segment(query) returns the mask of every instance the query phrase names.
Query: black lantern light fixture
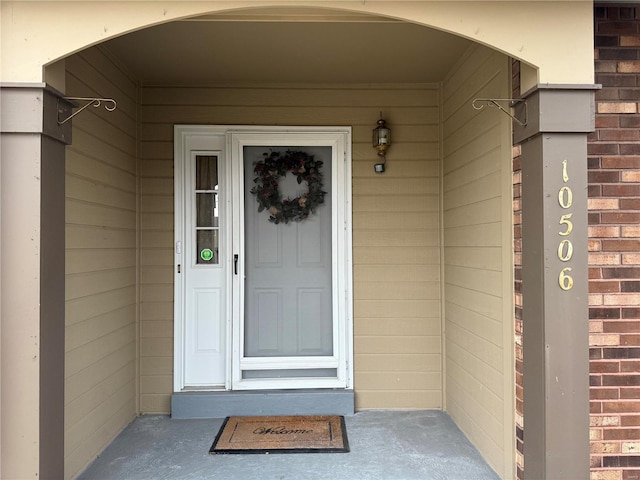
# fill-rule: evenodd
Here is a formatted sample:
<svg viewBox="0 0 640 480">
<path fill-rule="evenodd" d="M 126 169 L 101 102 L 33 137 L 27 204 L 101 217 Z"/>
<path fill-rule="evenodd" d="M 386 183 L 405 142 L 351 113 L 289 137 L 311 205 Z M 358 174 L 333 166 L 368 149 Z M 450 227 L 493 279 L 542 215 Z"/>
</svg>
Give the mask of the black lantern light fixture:
<svg viewBox="0 0 640 480">
<path fill-rule="evenodd" d="M 381 117 L 377 123 L 377 127 L 373 129 L 372 146 L 377 150 L 378 154 L 382 159 L 382 162 L 374 164 L 374 169 L 376 173 L 381 173 L 385 172 L 386 156 L 386 152 L 391 144 L 391 130 L 386 126 L 386 122 L 382 117 L 382 112 Z"/>
</svg>

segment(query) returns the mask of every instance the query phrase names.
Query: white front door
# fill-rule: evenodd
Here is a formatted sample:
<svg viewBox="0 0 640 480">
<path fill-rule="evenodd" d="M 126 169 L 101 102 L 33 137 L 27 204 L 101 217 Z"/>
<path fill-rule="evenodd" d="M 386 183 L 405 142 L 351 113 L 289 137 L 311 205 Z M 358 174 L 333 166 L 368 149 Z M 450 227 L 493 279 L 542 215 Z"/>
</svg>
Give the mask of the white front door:
<svg viewBox="0 0 640 480">
<path fill-rule="evenodd" d="M 350 187 L 349 129 L 176 126 L 176 229 L 175 390 L 220 388 L 233 389 L 290 388 L 350 388 L 352 375 Z M 288 168 L 267 172 L 260 167 L 287 164 Z M 279 195 L 260 201 L 258 197 L 273 192 L 274 187 Z M 312 175 L 304 169 L 317 167 L 317 172 Z"/>
</svg>

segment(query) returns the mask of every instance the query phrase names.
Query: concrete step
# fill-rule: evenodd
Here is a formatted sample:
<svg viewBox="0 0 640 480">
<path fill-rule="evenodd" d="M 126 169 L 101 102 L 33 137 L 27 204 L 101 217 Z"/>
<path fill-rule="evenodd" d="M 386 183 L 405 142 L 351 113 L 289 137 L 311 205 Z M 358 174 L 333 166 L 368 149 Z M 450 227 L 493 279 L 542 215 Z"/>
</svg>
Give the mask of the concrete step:
<svg viewBox="0 0 640 480">
<path fill-rule="evenodd" d="M 353 390 L 339 389 L 305 389 L 300 390 L 218 391 L 189 391 L 173 393 L 171 404 L 171 417 L 181 419 L 224 418 L 228 416 L 301 415 L 353 415 L 355 411 L 355 398 Z"/>
</svg>

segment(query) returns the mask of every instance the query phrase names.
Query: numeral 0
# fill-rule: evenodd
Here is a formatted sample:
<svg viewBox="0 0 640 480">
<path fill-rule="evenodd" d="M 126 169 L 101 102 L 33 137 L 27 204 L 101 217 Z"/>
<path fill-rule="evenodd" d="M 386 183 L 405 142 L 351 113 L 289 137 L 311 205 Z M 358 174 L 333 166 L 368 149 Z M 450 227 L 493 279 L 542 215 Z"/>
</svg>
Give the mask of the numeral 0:
<svg viewBox="0 0 640 480">
<path fill-rule="evenodd" d="M 563 209 L 567 209 L 571 207 L 573 199 L 572 196 L 572 191 L 570 187 L 565 186 L 560 189 L 558 196 L 558 200 L 560 205 Z"/>
<path fill-rule="evenodd" d="M 573 252 L 573 246 L 570 240 L 565 239 L 560 242 L 558 249 L 558 258 L 564 262 L 568 261 L 572 258 Z M 565 246 L 566 248 L 566 254 L 565 251 Z"/>
</svg>

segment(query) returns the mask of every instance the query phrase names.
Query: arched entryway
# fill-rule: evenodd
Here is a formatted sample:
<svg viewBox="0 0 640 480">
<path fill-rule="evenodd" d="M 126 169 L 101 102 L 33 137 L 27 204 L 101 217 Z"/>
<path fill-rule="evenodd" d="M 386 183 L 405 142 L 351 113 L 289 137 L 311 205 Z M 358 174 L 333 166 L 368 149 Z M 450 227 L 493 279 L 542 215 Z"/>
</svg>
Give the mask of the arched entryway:
<svg viewBox="0 0 640 480">
<path fill-rule="evenodd" d="M 510 119 L 497 110 L 477 112 L 470 106 L 474 98 L 508 98 L 510 90 L 509 59 L 503 53 L 420 26 L 362 14 L 314 10 L 289 11 L 285 22 L 271 11 L 238 12 L 159 26 L 156 31 L 182 30 L 180 34 L 153 37 L 153 28 L 78 53 L 50 66 L 48 77 L 70 96 L 119 97 L 117 112 L 99 112 L 74 119 L 74 141 L 67 151 L 66 450 L 68 475 L 73 475 L 136 413 L 168 412 L 173 380 L 173 175 L 173 124 L 346 125 L 353 127 L 353 353 L 356 408 L 445 408 L 500 474 L 511 478 L 514 464 L 511 214 Z M 233 51 L 225 43 L 242 31 L 241 39 L 275 38 L 288 30 L 284 40 L 322 38 L 345 35 L 332 54 L 322 45 L 308 70 L 296 71 L 295 55 L 281 53 L 285 45 L 260 53 L 248 65 L 215 53 Z M 201 28 L 223 34 L 205 46 L 223 74 L 212 84 L 207 80 L 219 70 L 209 68 L 202 79 L 188 77 L 189 65 L 180 49 L 195 54 L 197 43 L 184 40 Z M 394 131 L 394 141 L 385 175 L 374 174 L 369 136 L 381 109 Z M 376 42 L 366 42 L 364 66 L 357 68 L 358 54 L 344 50 L 366 37 L 367 29 L 386 32 L 384 46 L 393 45 L 383 69 L 378 68 Z M 153 72 L 171 52 L 157 47 L 159 38 L 180 39 L 176 57 L 163 72 Z M 447 28 L 460 12 L 455 8 L 448 12 L 434 9 L 431 24 Z M 447 45 L 453 53 L 430 59 L 415 55 L 444 52 Z M 137 50 L 146 41 L 152 50 Z M 375 73 L 365 71 L 366 64 L 375 66 Z M 235 68 L 238 77 L 223 76 Z M 395 55 L 403 61 L 390 66 Z M 345 54 L 341 64 L 330 63 Z M 142 60 L 153 60 L 145 69 Z"/>
</svg>

